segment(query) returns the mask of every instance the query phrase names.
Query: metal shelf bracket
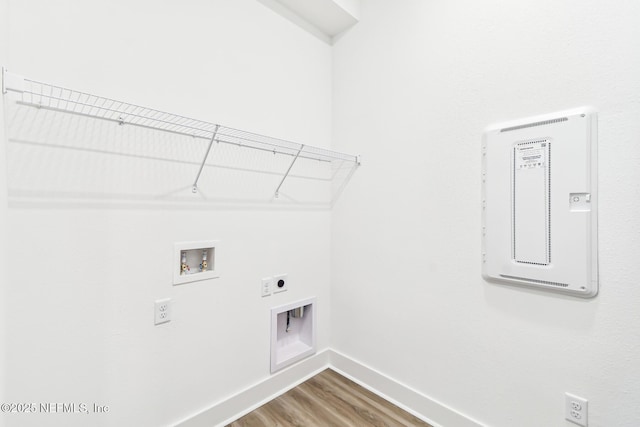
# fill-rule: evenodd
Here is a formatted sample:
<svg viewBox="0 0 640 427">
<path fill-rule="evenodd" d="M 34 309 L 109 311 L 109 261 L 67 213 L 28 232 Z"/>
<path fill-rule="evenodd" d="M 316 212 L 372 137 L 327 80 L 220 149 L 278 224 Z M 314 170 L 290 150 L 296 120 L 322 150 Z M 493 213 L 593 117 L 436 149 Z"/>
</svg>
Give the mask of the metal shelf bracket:
<svg viewBox="0 0 640 427">
<path fill-rule="evenodd" d="M 302 144 L 288 168 L 285 174 L 282 178 L 275 192 L 275 198 L 279 198 L 279 191 L 282 185 L 289 174 L 291 170 L 303 149 L 304 148 L 304 144 Z"/>
<path fill-rule="evenodd" d="M 215 140 L 217 133 L 218 133 L 219 125 L 216 125 L 214 131 L 203 159 L 196 177 L 193 184 L 192 189 L 193 194 L 198 192 L 198 188 L 197 184 L 206 162 L 210 152 L 212 145 Z"/>
</svg>

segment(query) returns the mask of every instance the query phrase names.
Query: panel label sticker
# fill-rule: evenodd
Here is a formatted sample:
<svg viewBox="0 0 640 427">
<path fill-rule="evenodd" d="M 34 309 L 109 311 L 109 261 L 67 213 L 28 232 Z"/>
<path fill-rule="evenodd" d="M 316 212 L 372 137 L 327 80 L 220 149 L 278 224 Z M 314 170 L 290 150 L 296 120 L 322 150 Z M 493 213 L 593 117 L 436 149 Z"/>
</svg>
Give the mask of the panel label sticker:
<svg viewBox="0 0 640 427">
<path fill-rule="evenodd" d="M 518 169 L 541 168 L 545 167 L 546 159 L 546 150 L 548 143 L 548 139 L 539 141 L 517 144 L 515 148 L 515 168 Z"/>
</svg>

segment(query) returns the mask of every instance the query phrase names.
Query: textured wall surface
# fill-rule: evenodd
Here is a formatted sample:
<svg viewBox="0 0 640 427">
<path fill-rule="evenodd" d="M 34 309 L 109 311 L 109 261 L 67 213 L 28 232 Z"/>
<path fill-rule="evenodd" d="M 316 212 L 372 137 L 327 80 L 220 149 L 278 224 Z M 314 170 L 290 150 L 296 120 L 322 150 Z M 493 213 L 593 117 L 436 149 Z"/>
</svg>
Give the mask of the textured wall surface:
<svg viewBox="0 0 640 427">
<path fill-rule="evenodd" d="M 564 391 L 589 399 L 590 427 L 635 427 L 640 421 L 640 364 L 640 322 L 638 276 L 640 178 L 637 166 L 640 156 L 640 8 L 636 2 L 569 1 L 565 2 L 363 1 L 361 21 L 334 46 L 334 139 L 337 149 L 362 153 L 363 165 L 334 210 L 332 242 L 332 348 L 394 378 L 455 409 L 493 427 L 572 426 L 564 418 Z M 480 145 L 483 128 L 492 123 L 581 106 L 594 105 L 599 112 L 599 217 L 600 293 L 595 299 L 585 300 L 484 283 L 480 271 Z"/>
</svg>

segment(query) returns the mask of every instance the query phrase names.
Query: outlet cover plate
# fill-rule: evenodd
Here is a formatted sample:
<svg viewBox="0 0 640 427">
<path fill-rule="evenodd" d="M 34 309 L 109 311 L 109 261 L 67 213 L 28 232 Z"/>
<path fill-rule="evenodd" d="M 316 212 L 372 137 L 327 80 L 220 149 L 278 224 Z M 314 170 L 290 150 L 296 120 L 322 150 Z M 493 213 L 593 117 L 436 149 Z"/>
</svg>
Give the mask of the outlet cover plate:
<svg viewBox="0 0 640 427">
<path fill-rule="evenodd" d="M 278 275 L 273 276 L 273 292 L 276 293 L 283 292 L 288 290 L 288 274 L 282 274 Z"/>
<path fill-rule="evenodd" d="M 162 324 L 171 321 L 171 301 L 170 297 L 165 299 L 157 300 L 155 302 L 155 325 Z"/>
<path fill-rule="evenodd" d="M 580 426 L 587 427 L 588 425 L 588 402 L 586 399 L 573 395 L 569 393 L 565 393 L 565 416 L 566 420 L 570 421 Z"/>
</svg>

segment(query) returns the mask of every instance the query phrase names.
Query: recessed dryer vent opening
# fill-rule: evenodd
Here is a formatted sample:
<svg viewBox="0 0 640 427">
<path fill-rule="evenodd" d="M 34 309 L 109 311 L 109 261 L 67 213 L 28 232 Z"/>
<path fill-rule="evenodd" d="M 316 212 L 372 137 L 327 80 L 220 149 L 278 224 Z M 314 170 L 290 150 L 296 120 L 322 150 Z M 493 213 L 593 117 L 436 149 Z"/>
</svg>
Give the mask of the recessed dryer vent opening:
<svg viewBox="0 0 640 427">
<path fill-rule="evenodd" d="M 316 352 L 315 325 L 315 297 L 305 300 L 277 307 L 271 309 L 271 373 L 275 372 L 300 360 Z"/>
</svg>

